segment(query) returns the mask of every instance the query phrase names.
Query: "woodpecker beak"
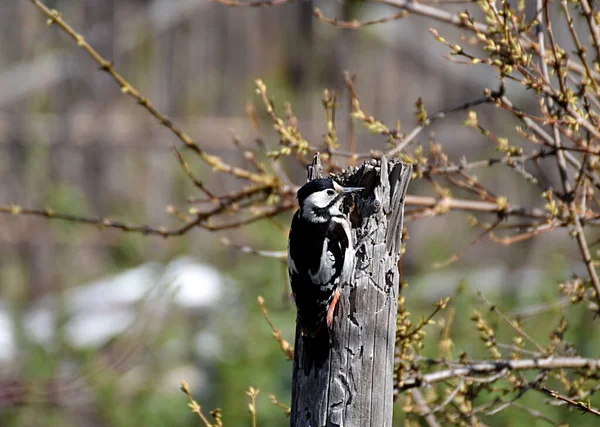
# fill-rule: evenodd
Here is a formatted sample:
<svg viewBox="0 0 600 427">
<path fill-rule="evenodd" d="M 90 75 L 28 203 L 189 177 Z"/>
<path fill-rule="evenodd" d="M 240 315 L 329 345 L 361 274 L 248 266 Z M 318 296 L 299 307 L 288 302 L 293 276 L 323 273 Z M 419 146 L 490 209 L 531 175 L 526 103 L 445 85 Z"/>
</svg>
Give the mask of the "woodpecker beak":
<svg viewBox="0 0 600 427">
<path fill-rule="evenodd" d="M 356 193 L 362 192 L 363 189 L 364 191 L 364 187 L 344 187 L 333 181 L 333 185 L 335 190 L 339 193 L 349 193 L 358 192 Z"/>
</svg>

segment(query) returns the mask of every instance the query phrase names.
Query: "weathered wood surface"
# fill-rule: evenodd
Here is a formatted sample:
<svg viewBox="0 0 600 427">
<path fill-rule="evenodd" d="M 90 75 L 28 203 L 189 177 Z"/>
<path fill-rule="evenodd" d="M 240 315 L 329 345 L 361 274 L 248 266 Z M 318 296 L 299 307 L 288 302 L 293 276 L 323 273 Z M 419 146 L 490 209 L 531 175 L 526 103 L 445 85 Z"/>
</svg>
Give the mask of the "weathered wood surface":
<svg viewBox="0 0 600 427">
<path fill-rule="evenodd" d="M 354 244 L 358 242 L 356 268 L 352 284 L 343 288 L 329 336 L 330 346 L 323 364 L 306 363 L 305 338 L 301 337 L 300 328 L 296 328 L 291 417 L 291 427 L 363 427 L 367 426 L 392 427 L 394 346 L 399 282 L 398 264 L 401 241 L 404 201 L 412 167 L 395 159 L 370 160 L 359 168 L 352 168 L 333 177 L 342 185 L 366 187 L 357 202 L 356 215 L 352 215 Z M 320 177 L 323 171 L 317 154 L 308 171 L 309 180 Z"/>
</svg>

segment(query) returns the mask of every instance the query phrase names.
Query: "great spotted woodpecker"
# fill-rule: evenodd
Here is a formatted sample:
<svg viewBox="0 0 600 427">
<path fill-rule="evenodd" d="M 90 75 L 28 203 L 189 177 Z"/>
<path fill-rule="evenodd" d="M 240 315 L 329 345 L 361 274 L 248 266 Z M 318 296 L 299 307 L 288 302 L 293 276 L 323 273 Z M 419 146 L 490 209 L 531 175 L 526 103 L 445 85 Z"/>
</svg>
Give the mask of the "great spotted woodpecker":
<svg viewBox="0 0 600 427">
<path fill-rule="evenodd" d="M 297 191 L 297 197 L 300 207 L 293 217 L 288 242 L 288 269 L 293 295 L 296 303 L 299 322 L 304 336 L 315 336 L 324 324 L 331 326 L 334 312 L 340 293 L 340 288 L 351 280 L 354 268 L 354 249 L 349 218 L 344 209 L 346 198 L 354 192 L 360 192 L 363 188 L 343 187 L 330 178 L 311 180 Z"/>
</svg>

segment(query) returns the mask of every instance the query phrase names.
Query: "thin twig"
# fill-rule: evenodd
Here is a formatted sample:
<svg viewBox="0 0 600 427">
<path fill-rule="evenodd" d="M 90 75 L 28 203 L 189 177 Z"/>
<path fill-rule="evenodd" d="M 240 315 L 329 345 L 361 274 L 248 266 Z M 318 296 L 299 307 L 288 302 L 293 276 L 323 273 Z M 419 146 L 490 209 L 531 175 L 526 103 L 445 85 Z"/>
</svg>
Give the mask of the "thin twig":
<svg viewBox="0 0 600 427">
<path fill-rule="evenodd" d="M 274 324 L 273 324 L 268 315 L 268 313 L 264 304 L 264 299 L 261 295 L 256 299 L 259 305 L 263 316 L 271 329 L 274 337 L 279 344 L 282 351 L 285 355 L 287 360 L 293 360 L 294 354 L 294 349 L 289 342 L 281 337 L 281 331 L 275 328 Z"/>
<path fill-rule="evenodd" d="M 441 425 L 437 420 L 434 414 L 429 407 L 427 403 L 418 388 L 411 389 L 412 396 L 416 404 L 419 408 L 421 416 L 423 417 L 429 427 L 440 427 Z"/>
<path fill-rule="evenodd" d="M 243 253 L 260 256 L 267 258 L 273 258 L 283 260 L 287 258 L 287 251 L 272 251 L 256 249 L 249 246 L 239 245 L 232 243 L 227 237 L 222 237 L 221 242 L 225 245 L 235 249 Z"/>
<path fill-rule="evenodd" d="M 557 399 L 564 402 L 578 410 L 587 413 L 592 414 L 596 416 L 600 416 L 600 411 L 592 407 L 589 401 L 585 402 L 580 401 L 576 401 L 560 394 L 558 392 L 549 389 L 545 387 L 541 387 L 539 390 L 543 392 L 552 398 Z"/>
<path fill-rule="evenodd" d="M 402 379 L 399 383 L 399 387 L 397 391 L 401 391 L 417 387 L 434 384 L 443 381 L 459 377 L 492 374 L 505 370 L 510 371 L 533 370 L 568 369 L 578 369 L 585 368 L 591 371 L 600 371 L 600 360 L 577 357 L 548 357 L 546 358 L 492 361 L 486 362 L 453 363 L 451 368 L 446 370 L 425 374 L 419 377 Z"/>
<path fill-rule="evenodd" d="M 591 279 L 592 285 L 594 289 L 599 306 L 600 306 L 600 281 L 590 254 L 586 238 L 583 229 L 581 222 L 577 214 L 573 211 L 573 219 L 576 237 L 583 259 Z"/>
<path fill-rule="evenodd" d="M 387 156 L 391 157 L 395 156 L 407 147 L 421 132 L 423 130 L 434 122 L 445 118 L 450 114 L 467 110 L 480 105 L 493 102 L 493 97 L 484 97 L 472 101 L 466 102 L 458 106 L 440 110 L 428 117 L 426 119 L 423 123 L 413 129 L 400 143 L 390 150 L 386 151 Z"/>
<path fill-rule="evenodd" d="M 30 209 L 21 207 L 17 205 L 4 206 L 0 205 L 0 214 L 22 215 L 43 217 L 49 219 L 55 219 L 75 223 L 94 225 L 104 228 L 113 228 L 128 232 L 140 233 L 146 235 L 159 235 L 163 237 L 176 236 L 184 234 L 199 223 L 202 220 L 196 220 L 180 228 L 170 230 L 165 227 L 153 227 L 146 225 L 135 225 L 113 220 L 107 217 L 87 217 L 76 215 L 56 212 L 50 208 L 42 209 Z"/>
<path fill-rule="evenodd" d="M 189 387 L 186 381 L 182 381 L 180 389 L 188 397 L 189 403 L 188 404 L 192 411 L 194 413 L 200 418 L 203 423 L 205 427 L 212 427 L 212 425 L 203 413 L 201 408 L 199 404 L 194 400 L 189 389 Z"/>
<path fill-rule="evenodd" d="M 546 354 L 546 350 L 540 345 L 526 332 L 520 327 L 516 321 L 512 321 L 505 316 L 502 311 L 499 310 L 496 305 L 491 304 L 485 297 L 481 291 L 478 291 L 478 295 L 483 302 L 490 307 L 490 311 L 495 313 L 520 336 L 528 341 L 534 345 L 538 351 L 542 354 Z"/>
<path fill-rule="evenodd" d="M 246 1 L 245 2 L 230 0 L 209 0 L 231 7 L 265 7 L 278 6 L 290 3 L 296 2 L 298 0 L 268 0 Z"/>
<path fill-rule="evenodd" d="M 319 8 L 314 8 L 313 13 L 314 17 L 320 21 L 333 26 L 346 29 L 357 29 L 373 25 L 387 22 L 394 21 L 401 19 L 409 15 L 408 11 L 404 10 L 398 13 L 385 17 L 373 20 L 365 21 L 360 21 L 356 20 L 348 21 L 339 20 L 335 18 L 327 18 L 322 12 Z"/>
</svg>

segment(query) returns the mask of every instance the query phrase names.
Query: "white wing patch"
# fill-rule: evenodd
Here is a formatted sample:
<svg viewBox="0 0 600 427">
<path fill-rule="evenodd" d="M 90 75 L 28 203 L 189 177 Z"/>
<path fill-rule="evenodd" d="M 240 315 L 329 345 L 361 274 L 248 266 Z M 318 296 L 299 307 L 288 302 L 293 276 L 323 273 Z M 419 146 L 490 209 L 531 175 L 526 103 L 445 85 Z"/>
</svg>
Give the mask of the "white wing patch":
<svg viewBox="0 0 600 427">
<path fill-rule="evenodd" d="M 354 252 L 351 245 L 345 252 L 344 265 L 343 263 L 342 272 L 340 278 L 341 283 L 344 284 L 350 283 L 354 272 L 355 265 Z"/>
<path fill-rule="evenodd" d="M 351 231 L 349 226 L 349 222 L 338 218 L 334 216 L 333 220 L 341 225 L 344 229 L 348 238 L 349 245 L 345 252 L 344 262 L 340 276 L 340 282 L 343 284 L 349 283 L 351 280 L 354 272 L 355 264 L 354 250 Z"/>
<path fill-rule="evenodd" d="M 323 285 L 327 284 L 326 288 L 332 288 L 334 284 L 330 282 L 336 271 L 334 267 L 335 263 L 335 258 L 332 252 L 327 249 L 328 247 L 329 239 L 325 238 L 324 241 L 322 251 L 321 262 L 317 271 L 315 274 L 309 271 L 309 275 L 313 283 Z"/>
</svg>

